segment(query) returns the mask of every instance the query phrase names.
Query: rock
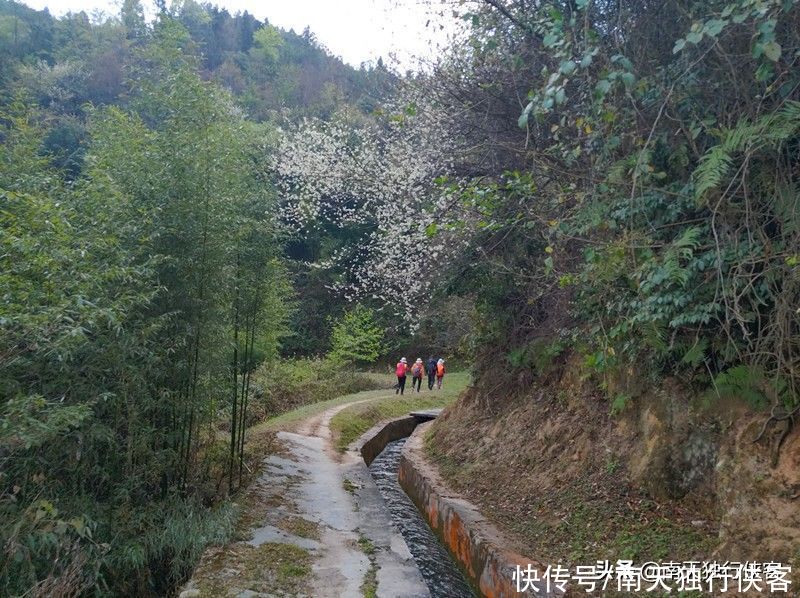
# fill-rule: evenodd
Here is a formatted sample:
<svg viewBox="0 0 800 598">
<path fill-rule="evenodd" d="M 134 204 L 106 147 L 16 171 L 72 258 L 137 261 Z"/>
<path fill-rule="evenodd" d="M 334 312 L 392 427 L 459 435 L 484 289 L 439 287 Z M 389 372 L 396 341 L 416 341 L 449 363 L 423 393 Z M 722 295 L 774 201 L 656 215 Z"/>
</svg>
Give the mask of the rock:
<svg viewBox="0 0 800 598">
<path fill-rule="evenodd" d="M 201 593 L 199 589 L 187 589 L 180 593 L 179 598 L 195 598 L 201 596 Z"/>
</svg>

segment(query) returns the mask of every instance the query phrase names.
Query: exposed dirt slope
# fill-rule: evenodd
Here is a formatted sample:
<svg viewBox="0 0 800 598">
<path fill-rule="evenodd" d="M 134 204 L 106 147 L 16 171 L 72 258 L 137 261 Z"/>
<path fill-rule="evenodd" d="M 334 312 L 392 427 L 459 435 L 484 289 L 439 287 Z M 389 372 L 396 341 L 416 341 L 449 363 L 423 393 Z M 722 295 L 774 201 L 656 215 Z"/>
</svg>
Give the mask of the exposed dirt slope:
<svg viewBox="0 0 800 598">
<path fill-rule="evenodd" d="M 609 405 L 592 384 L 578 379 L 579 368 L 566 365 L 564 373 L 544 383 L 535 383 L 515 398 L 468 391 L 436 421 L 426 442 L 428 455 L 436 461 L 450 484 L 478 505 L 497 525 L 519 541 L 522 553 L 545 562 L 584 563 L 598 559 L 673 560 L 773 560 L 800 566 L 800 499 L 792 499 L 800 490 L 800 434 L 797 429 L 786 439 L 775 468 L 771 467 L 771 434 L 761 443 L 752 443 L 765 417 L 729 404 L 719 415 L 694 409 L 678 387 L 669 385 L 641 392 L 621 415 L 609 416 Z"/>
</svg>

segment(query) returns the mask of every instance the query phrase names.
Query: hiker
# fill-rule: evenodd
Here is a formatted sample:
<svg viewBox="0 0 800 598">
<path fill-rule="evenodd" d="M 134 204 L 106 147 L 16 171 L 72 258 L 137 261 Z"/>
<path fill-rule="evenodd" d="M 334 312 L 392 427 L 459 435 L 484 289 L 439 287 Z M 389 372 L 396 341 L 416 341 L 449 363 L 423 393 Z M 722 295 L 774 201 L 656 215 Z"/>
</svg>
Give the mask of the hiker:
<svg viewBox="0 0 800 598">
<path fill-rule="evenodd" d="M 436 372 L 436 368 L 437 364 L 436 359 L 432 356 L 430 356 L 426 367 L 428 378 L 428 386 L 429 390 L 432 390 L 435 382 Z"/>
<path fill-rule="evenodd" d="M 404 389 L 406 380 L 406 376 L 408 369 L 407 360 L 403 356 L 396 366 L 396 373 L 398 381 L 396 388 L 396 394 L 404 394 Z"/>
<path fill-rule="evenodd" d="M 441 389 L 442 385 L 442 381 L 446 371 L 444 360 L 440 358 L 437 363 L 436 371 L 437 389 Z"/>
<path fill-rule="evenodd" d="M 425 371 L 425 367 L 421 358 L 417 358 L 414 364 L 411 369 L 412 373 L 412 393 L 415 387 L 418 393 L 420 391 L 422 382 L 422 378 Z"/>
</svg>

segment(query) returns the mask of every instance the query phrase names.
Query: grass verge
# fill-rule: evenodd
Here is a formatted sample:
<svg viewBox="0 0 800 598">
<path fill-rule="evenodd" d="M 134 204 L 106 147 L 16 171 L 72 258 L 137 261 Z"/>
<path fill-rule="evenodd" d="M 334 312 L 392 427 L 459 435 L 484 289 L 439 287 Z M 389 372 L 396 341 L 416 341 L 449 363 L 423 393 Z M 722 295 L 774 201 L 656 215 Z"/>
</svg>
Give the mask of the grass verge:
<svg viewBox="0 0 800 598">
<path fill-rule="evenodd" d="M 248 428 L 248 435 L 258 435 L 268 431 L 289 430 L 308 419 L 325 411 L 330 408 L 349 403 L 363 400 L 387 398 L 395 395 L 391 388 L 391 383 L 387 375 L 386 387 L 378 390 L 366 391 L 340 396 L 335 398 L 305 405 L 294 410 L 271 417 L 263 422 Z"/>
<path fill-rule="evenodd" d="M 466 387 L 469 381 L 469 374 L 465 372 L 455 372 L 447 375 L 442 389 L 431 391 L 425 390 L 420 393 L 407 391 L 405 395 L 399 396 L 392 393 L 376 397 L 370 401 L 353 405 L 336 414 L 331 420 L 330 427 L 334 446 L 342 453 L 351 443 L 380 421 L 402 416 L 411 411 L 444 407 L 453 402 Z M 359 393 L 364 396 L 370 393 Z"/>
<path fill-rule="evenodd" d="M 252 392 L 249 411 L 251 423 L 262 420 L 271 415 L 288 412 L 304 405 L 316 403 L 337 396 L 349 393 L 387 388 L 393 384 L 392 378 L 387 371 L 382 373 L 365 371 L 344 367 L 329 359 L 279 359 L 266 362 L 255 372 L 251 388 Z"/>
<path fill-rule="evenodd" d="M 364 535 L 360 534 L 357 543 L 359 547 L 368 558 L 370 562 L 370 566 L 368 570 L 365 574 L 360 589 L 364 598 L 377 598 L 377 574 L 378 568 L 376 556 L 376 548 L 372 542 Z"/>
</svg>

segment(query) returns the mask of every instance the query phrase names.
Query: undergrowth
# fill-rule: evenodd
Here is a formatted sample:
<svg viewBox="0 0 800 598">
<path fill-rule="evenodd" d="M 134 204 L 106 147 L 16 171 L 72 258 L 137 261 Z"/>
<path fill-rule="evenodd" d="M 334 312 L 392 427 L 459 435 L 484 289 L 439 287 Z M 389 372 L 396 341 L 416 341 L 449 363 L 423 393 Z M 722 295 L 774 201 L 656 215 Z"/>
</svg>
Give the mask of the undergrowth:
<svg viewBox="0 0 800 598">
<path fill-rule="evenodd" d="M 269 417 L 284 413 L 305 405 L 321 402 L 342 395 L 390 387 L 393 379 L 387 374 L 359 371 L 352 366 L 326 359 L 281 359 L 265 364 L 257 370 L 254 377 L 251 419 L 251 424 Z"/>
</svg>

